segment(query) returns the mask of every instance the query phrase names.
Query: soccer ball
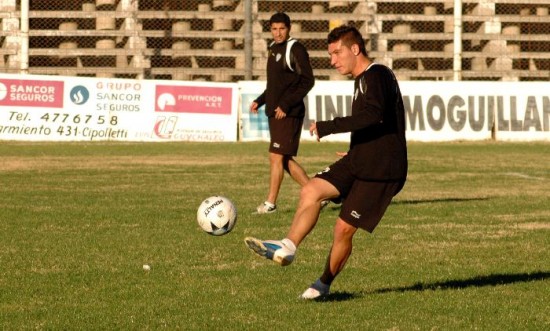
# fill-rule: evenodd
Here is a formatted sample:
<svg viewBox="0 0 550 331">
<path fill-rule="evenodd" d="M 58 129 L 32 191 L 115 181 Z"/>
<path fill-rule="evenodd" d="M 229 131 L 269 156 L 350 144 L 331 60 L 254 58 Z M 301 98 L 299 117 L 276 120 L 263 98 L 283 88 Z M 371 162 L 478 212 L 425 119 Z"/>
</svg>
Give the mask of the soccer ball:
<svg viewBox="0 0 550 331">
<path fill-rule="evenodd" d="M 233 203 L 228 198 L 221 196 L 212 196 L 205 199 L 200 205 L 197 211 L 197 222 L 202 229 L 209 234 L 216 236 L 220 236 L 228 233 L 232 230 L 236 223 L 237 217 L 237 211 Z"/>
</svg>

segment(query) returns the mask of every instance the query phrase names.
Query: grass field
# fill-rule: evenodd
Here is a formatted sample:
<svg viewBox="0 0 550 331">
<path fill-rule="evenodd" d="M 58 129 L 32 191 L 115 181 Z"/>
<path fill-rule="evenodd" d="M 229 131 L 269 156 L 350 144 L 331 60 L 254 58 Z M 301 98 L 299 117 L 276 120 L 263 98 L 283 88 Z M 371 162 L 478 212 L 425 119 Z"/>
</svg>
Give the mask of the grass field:
<svg viewBox="0 0 550 331">
<path fill-rule="evenodd" d="M 268 172 L 267 143 L 168 143 L 164 144 L 114 143 L 0 143 L 0 329 L 107 330 L 183 329 L 193 330 L 550 330 L 550 143 L 409 143 L 410 173 L 405 189 L 397 196 L 374 234 L 359 232 L 354 241 L 354 253 L 324 302 L 302 302 L 296 297 L 320 275 L 331 240 L 332 225 L 339 212 L 336 205 L 323 210 L 318 225 L 302 245 L 293 265 L 283 268 L 253 255 L 243 244 L 243 237 L 251 235 L 269 239 L 283 238 L 288 228 L 300 189 L 288 177 L 284 180 L 277 214 L 251 215 L 255 207 L 266 197 Z M 196 208 L 205 197 L 219 193 L 232 199 L 240 212 L 236 228 L 227 236 L 213 237 L 201 232 L 196 222 Z M 345 150 L 345 144 L 304 142 L 298 159 L 311 175 L 336 159 L 335 152 Z M 151 271 L 145 272 L 141 265 L 150 264 Z"/>
</svg>

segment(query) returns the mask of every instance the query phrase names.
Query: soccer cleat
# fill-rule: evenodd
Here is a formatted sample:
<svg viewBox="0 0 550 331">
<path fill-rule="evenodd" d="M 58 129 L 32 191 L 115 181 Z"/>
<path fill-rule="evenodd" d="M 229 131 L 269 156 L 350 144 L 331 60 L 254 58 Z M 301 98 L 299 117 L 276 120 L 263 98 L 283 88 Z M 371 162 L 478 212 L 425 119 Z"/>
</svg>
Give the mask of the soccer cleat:
<svg viewBox="0 0 550 331">
<path fill-rule="evenodd" d="M 314 283 L 304 292 L 301 294 L 300 299 L 308 300 L 312 300 L 321 299 L 329 294 L 330 289 L 330 285 L 323 284 L 319 279 Z"/>
<path fill-rule="evenodd" d="M 260 214 L 267 214 L 276 212 L 277 208 L 275 204 L 272 204 L 266 201 L 257 207 L 257 213 Z"/>
<path fill-rule="evenodd" d="M 322 202 L 321 200 L 321 205 L 320 210 L 323 210 L 330 202 L 330 200 L 323 200 Z"/>
<path fill-rule="evenodd" d="M 262 241 L 256 238 L 250 237 L 246 237 L 244 241 L 248 248 L 258 255 L 265 258 L 273 261 L 278 264 L 282 266 L 286 266 L 292 263 L 294 256 L 294 252 L 283 244 L 281 241 L 269 240 Z"/>
</svg>

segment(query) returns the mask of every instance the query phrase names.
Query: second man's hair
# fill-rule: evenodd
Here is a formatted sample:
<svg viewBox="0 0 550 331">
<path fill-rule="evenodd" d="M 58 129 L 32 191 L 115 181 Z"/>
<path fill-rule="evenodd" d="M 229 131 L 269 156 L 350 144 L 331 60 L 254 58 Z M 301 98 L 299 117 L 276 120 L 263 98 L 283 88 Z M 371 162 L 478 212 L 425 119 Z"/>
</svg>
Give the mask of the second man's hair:
<svg viewBox="0 0 550 331">
<path fill-rule="evenodd" d="M 276 12 L 278 13 L 273 14 L 270 19 L 269 22 L 270 25 L 274 23 L 284 23 L 286 27 L 290 29 L 291 25 L 290 17 L 285 13 L 281 12 Z"/>
</svg>

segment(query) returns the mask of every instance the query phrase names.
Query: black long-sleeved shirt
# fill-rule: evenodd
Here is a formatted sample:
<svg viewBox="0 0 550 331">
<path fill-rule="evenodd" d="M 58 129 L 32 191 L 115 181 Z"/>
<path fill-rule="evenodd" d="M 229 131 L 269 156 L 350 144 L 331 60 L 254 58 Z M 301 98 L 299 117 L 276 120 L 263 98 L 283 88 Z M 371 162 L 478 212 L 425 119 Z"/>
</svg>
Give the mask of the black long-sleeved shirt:
<svg viewBox="0 0 550 331">
<path fill-rule="evenodd" d="M 265 91 L 255 100 L 259 107 L 265 104 L 265 111 L 267 116 L 271 117 L 275 115 L 275 109 L 279 106 L 288 117 L 304 117 L 305 111 L 304 98 L 314 85 L 314 78 L 307 51 L 301 43 L 295 42 L 291 48 L 291 64 L 294 71 L 288 68 L 285 58 L 286 49 L 288 40 L 280 44 L 274 43 L 270 46 L 267 64 L 267 85 Z"/>
<path fill-rule="evenodd" d="M 377 64 L 373 64 L 355 79 L 351 116 L 335 118 L 330 121 L 321 121 L 316 123 L 319 138 L 333 133 L 351 132 L 350 148 L 346 157 L 350 157 L 354 175 L 363 180 L 405 180 L 408 166 L 405 130 L 405 112 L 399 86 L 394 74 L 388 67 Z"/>
</svg>

